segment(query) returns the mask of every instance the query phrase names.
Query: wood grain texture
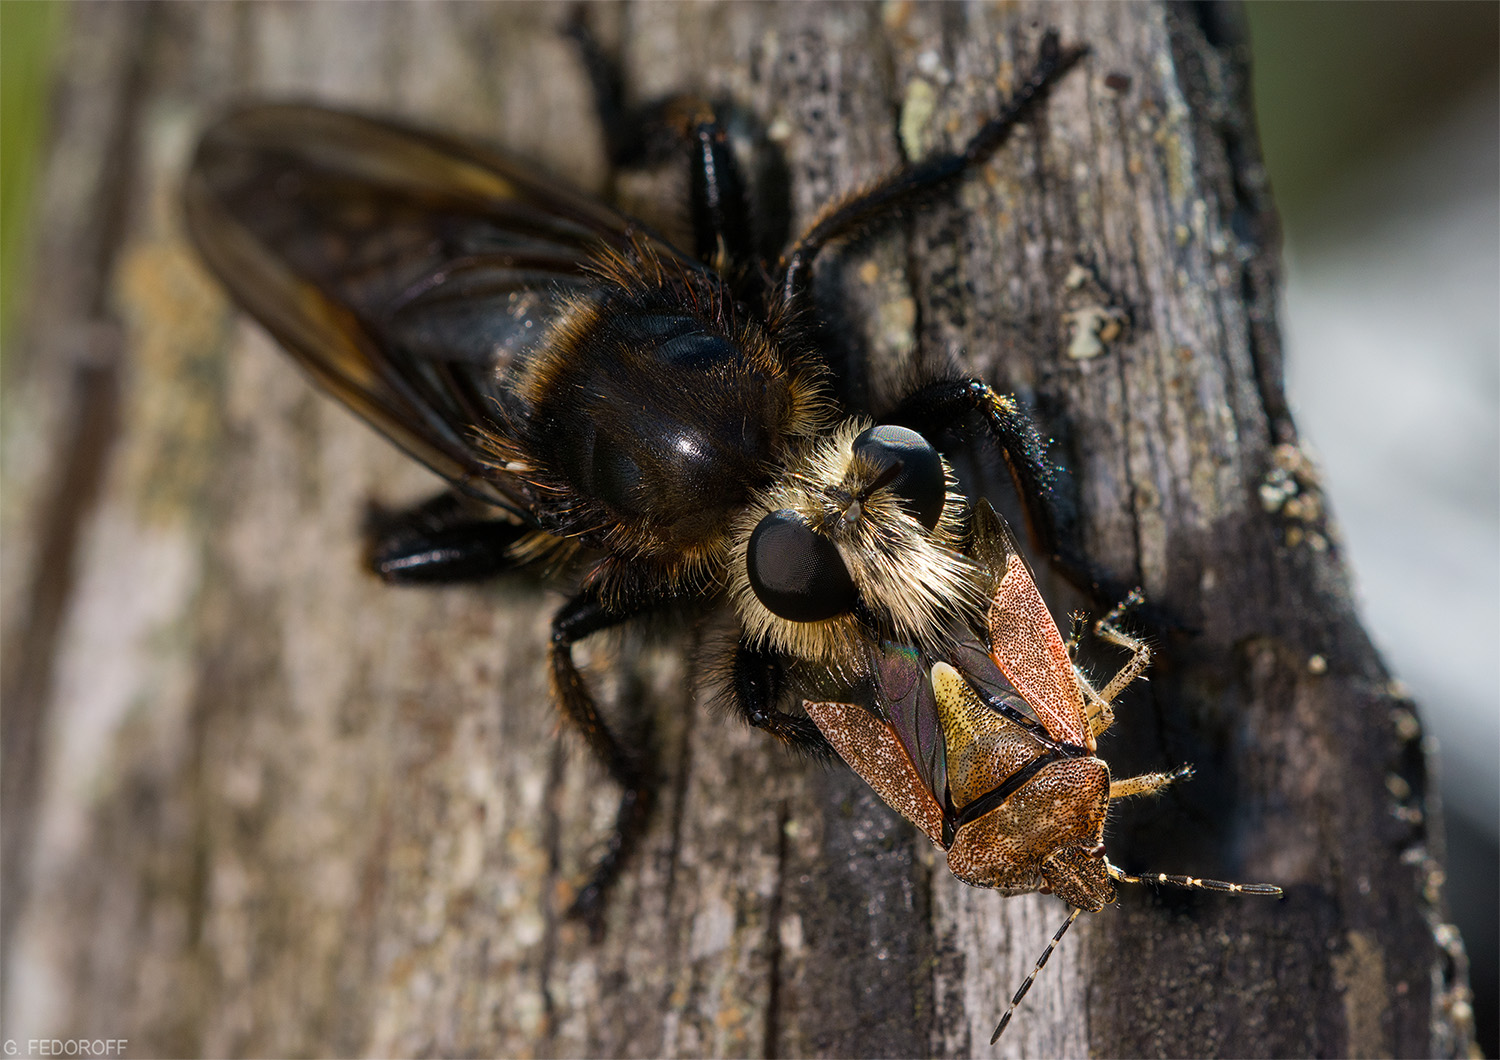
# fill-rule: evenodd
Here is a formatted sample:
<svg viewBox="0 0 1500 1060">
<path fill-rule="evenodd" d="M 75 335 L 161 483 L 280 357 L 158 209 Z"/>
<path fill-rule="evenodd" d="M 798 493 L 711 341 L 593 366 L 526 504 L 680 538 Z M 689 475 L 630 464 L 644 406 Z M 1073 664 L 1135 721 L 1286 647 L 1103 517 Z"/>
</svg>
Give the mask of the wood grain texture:
<svg viewBox="0 0 1500 1060">
<path fill-rule="evenodd" d="M 1193 761 L 1197 778 L 1114 819 L 1110 855 L 1126 868 L 1278 882 L 1289 892 L 1281 903 L 1133 890 L 1069 935 L 998 1048 L 986 1045 L 995 1018 L 1067 910 L 1044 896 L 1003 899 L 952 880 L 929 845 L 844 770 L 811 768 L 704 706 L 702 653 L 715 627 L 588 644 L 594 681 L 607 701 L 646 704 L 666 786 L 649 835 L 614 895 L 602 944 L 557 917 L 609 823 L 616 794 L 553 715 L 541 662 L 557 590 L 519 576 L 477 590 L 391 591 L 360 571 L 358 527 L 364 504 L 417 499 L 433 481 L 305 383 L 258 329 L 236 316 L 185 246 L 176 194 L 201 126 L 232 99 L 296 97 L 387 113 L 494 141 L 600 194 L 613 184 L 578 60 L 559 32 L 563 4 L 78 5 L 73 7 L 25 325 L 4 361 L 4 1023 L 7 1037 L 128 1037 L 131 1055 L 1461 1055 L 1469 1043 L 1462 949 L 1442 926 L 1441 831 L 1415 716 L 1359 627 L 1338 547 L 1284 405 L 1275 323 L 1276 230 L 1245 99 L 1246 64 L 1230 11 L 1157 5 L 632 3 L 595 12 L 639 97 L 692 88 L 730 97 L 762 117 L 787 154 L 796 226 L 904 159 L 964 142 L 1027 62 L 1045 24 L 1093 50 L 1015 141 L 957 190 L 820 262 L 819 291 L 875 405 L 916 367 L 974 372 L 1031 401 L 1066 467 L 1088 553 L 1121 588 L 1141 584 L 1150 603 L 1137 622 L 1158 650 L 1149 683 L 1126 695 L 1102 751 L 1122 775 Z M 1121 327 L 1092 352 L 1078 327 Z"/>
</svg>

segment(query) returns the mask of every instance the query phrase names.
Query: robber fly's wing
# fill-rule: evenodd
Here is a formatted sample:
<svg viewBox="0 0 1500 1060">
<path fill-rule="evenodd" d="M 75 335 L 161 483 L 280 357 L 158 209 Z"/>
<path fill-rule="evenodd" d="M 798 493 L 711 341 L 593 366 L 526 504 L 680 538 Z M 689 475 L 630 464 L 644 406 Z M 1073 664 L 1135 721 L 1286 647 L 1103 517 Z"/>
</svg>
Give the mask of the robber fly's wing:
<svg viewBox="0 0 1500 1060">
<path fill-rule="evenodd" d="M 990 657 L 1011 688 L 1021 695 L 1052 739 L 1080 746 L 1092 746 L 1083 700 L 1063 638 L 1035 584 L 1034 577 L 1009 528 L 987 502 L 980 501 L 973 509 L 971 554 L 992 576 L 991 606 L 986 619 Z"/>
<path fill-rule="evenodd" d="M 644 242 L 664 258 L 681 256 L 605 206 L 542 180 L 511 159 L 470 144 L 353 114 L 300 105 L 264 105 L 234 111 L 205 133 L 184 189 L 189 229 L 204 258 L 238 302 L 279 340 L 318 383 L 412 455 L 470 495 L 524 514 L 533 506 L 526 484 L 504 470 L 480 435 L 507 438 L 515 381 L 534 353 L 552 342 L 572 296 L 596 282 L 589 270 L 606 253 L 630 254 Z"/>
</svg>

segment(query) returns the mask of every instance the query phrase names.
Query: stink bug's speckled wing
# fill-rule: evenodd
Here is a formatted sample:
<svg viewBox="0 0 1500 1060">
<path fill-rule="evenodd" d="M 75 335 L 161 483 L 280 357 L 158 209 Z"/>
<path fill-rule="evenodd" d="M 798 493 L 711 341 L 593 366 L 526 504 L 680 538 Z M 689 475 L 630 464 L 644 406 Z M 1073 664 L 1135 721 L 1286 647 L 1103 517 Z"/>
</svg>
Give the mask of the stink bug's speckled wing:
<svg viewBox="0 0 1500 1060">
<path fill-rule="evenodd" d="M 1017 691 L 1053 740 L 1093 751 L 1095 745 L 1067 647 L 1050 612 L 1037 589 L 1035 579 L 1011 531 L 986 502 L 976 506 L 970 550 L 994 580 L 987 620 L 989 656 L 1012 688 Z"/>
<path fill-rule="evenodd" d="M 933 843 L 945 849 L 948 844 L 947 816 L 937 794 L 946 790 L 946 770 L 944 746 L 926 660 L 919 651 L 886 643 L 876 663 L 879 675 L 878 700 L 874 710 L 850 702 L 805 702 L 803 707 L 842 759 L 891 807 L 921 829 Z"/>
<path fill-rule="evenodd" d="M 949 848 L 957 816 L 948 794 L 950 781 L 943 713 L 935 696 L 931 675 L 933 660 L 913 647 L 883 642 L 870 668 L 876 674 L 874 703 L 869 707 L 853 703 L 821 701 L 804 703 L 804 708 L 840 755 L 888 804 L 917 826 L 940 848 Z M 984 696 L 984 710 L 995 713 L 997 724 L 1013 727 L 1039 749 L 1050 743 L 1024 699 L 1011 688 L 987 651 L 973 639 L 955 642 L 950 658 L 972 688 Z"/>
<path fill-rule="evenodd" d="M 203 256 L 242 306 L 265 325 L 318 383 L 412 455 L 470 495 L 525 516 L 535 505 L 524 482 L 496 467 L 495 456 L 479 445 L 479 428 L 504 437 L 507 394 L 533 353 L 550 342 L 570 297 L 592 284 L 587 268 L 605 252 L 629 253 L 634 240 L 646 242 L 657 255 L 697 267 L 604 205 L 543 182 L 503 156 L 468 143 L 347 113 L 294 105 L 264 105 L 238 110 L 213 127 L 201 142 L 185 191 L 189 228 Z"/>
</svg>

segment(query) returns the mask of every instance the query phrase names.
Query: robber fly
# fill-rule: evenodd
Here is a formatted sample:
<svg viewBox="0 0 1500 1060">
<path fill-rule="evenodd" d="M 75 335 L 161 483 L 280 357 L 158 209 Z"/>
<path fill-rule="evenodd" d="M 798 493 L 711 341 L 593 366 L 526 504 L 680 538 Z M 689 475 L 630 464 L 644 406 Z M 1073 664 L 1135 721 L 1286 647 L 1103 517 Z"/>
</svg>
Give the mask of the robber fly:
<svg viewBox="0 0 1500 1060">
<path fill-rule="evenodd" d="M 967 553 L 969 506 L 948 463 L 927 440 L 939 430 L 968 424 L 1003 453 L 1039 542 L 1056 542 L 1050 471 L 1036 430 L 1016 402 L 977 380 L 942 378 L 919 385 L 873 422 L 838 407 L 813 326 L 812 269 L 822 250 L 892 210 L 954 182 L 993 153 L 1081 55 L 1047 32 L 1026 77 L 962 151 L 913 164 L 828 209 L 772 263 L 757 259 L 741 173 L 724 131 L 705 108 L 677 108 L 691 152 L 697 256 L 681 252 L 644 225 L 489 148 L 367 117 L 309 106 L 261 104 L 231 113 L 203 135 L 185 185 L 187 222 L 200 253 L 237 302 L 278 340 L 314 381 L 451 484 L 451 492 L 384 525 L 370 547 L 373 569 L 393 583 L 476 580 L 535 559 L 583 565 L 579 588 L 552 619 L 551 678 L 558 707 L 624 791 L 612 840 L 572 910 L 592 917 L 647 818 L 653 792 L 639 755 L 606 725 L 571 655 L 579 639 L 682 601 L 728 599 L 740 629 L 724 663 L 728 698 L 744 721 L 815 757 L 834 753 L 807 715 L 783 709 L 799 676 L 857 682 L 884 641 L 945 657 L 955 636 L 973 637 L 987 606 L 981 567 Z"/>
</svg>

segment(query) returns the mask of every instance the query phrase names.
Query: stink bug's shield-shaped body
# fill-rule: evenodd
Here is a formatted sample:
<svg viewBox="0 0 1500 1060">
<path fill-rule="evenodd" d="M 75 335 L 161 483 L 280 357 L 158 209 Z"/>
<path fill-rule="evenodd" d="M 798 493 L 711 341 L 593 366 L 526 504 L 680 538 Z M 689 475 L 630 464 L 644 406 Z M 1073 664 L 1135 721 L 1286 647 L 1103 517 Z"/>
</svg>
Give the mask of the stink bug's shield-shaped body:
<svg viewBox="0 0 1500 1060">
<path fill-rule="evenodd" d="M 886 643 L 875 663 L 880 691 L 875 711 L 850 703 L 810 702 L 804 707 L 843 758 L 880 796 L 947 852 L 949 868 L 964 882 L 1010 894 L 1052 891 L 1076 907 L 1096 911 L 1114 897 L 1101 848 L 1110 784 L 1108 766 L 1094 755 L 1096 743 L 1083 684 L 1011 534 L 986 503 L 974 511 L 972 551 L 992 580 L 987 626 L 988 650 L 973 640 L 960 642 L 950 659 L 933 664 L 918 650 Z"/>
<path fill-rule="evenodd" d="M 1150 657 L 1147 645 L 1120 632 L 1113 623 L 1135 594 L 1093 627 L 1104 640 L 1133 652 L 1129 661 L 1104 687 L 1096 689 L 1074 665 L 1069 643 L 1063 639 L 1008 528 L 986 502 L 975 505 L 969 552 L 988 578 L 987 647 L 956 637 L 948 659 L 932 660 L 916 649 L 885 642 L 872 663 L 878 686 L 871 707 L 845 702 L 808 702 L 805 709 L 845 761 L 889 804 L 946 851 L 949 869 L 964 882 L 1010 895 L 1036 891 L 1055 894 L 1074 908 L 1013 998 L 994 1035 L 997 1039 L 1062 935 L 1081 911 L 1097 912 L 1115 899 L 1114 882 L 1151 882 L 1231 893 L 1280 894 L 1280 888 L 1165 875 L 1130 876 L 1108 862 L 1102 836 L 1111 799 L 1152 793 L 1192 773 L 1188 767 L 1111 782 L 1108 766 L 1096 753 L 1096 738 L 1113 723 L 1112 700 L 1143 671 Z"/>
</svg>

